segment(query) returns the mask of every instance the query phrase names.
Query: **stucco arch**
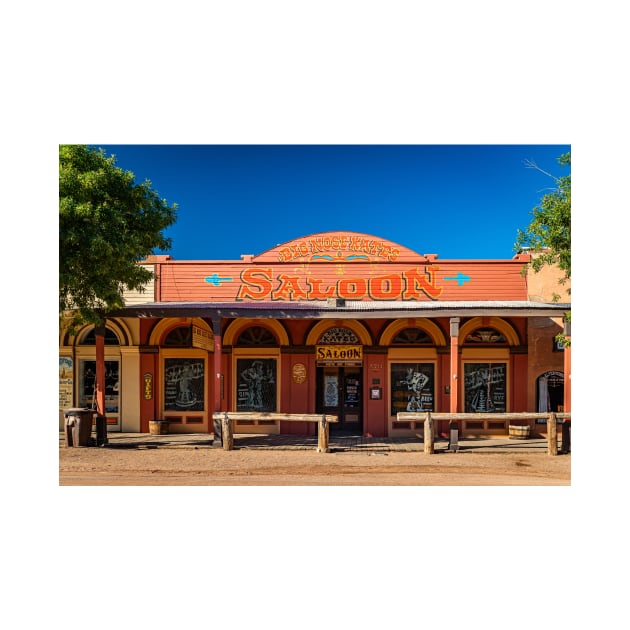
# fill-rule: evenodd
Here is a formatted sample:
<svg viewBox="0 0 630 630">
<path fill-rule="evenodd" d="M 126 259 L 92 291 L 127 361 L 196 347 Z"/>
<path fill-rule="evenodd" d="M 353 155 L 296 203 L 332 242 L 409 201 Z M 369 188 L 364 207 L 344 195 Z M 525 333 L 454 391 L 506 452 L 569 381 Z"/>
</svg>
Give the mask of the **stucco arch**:
<svg viewBox="0 0 630 630">
<path fill-rule="evenodd" d="M 237 318 L 226 329 L 223 336 L 223 341 L 224 345 L 234 345 L 240 334 L 247 328 L 253 326 L 261 326 L 270 330 L 275 336 L 280 346 L 288 346 L 290 343 L 287 331 L 281 323 L 274 319 Z"/>
<path fill-rule="evenodd" d="M 397 334 L 402 330 L 408 328 L 418 328 L 424 330 L 431 338 L 434 344 L 440 346 L 445 346 L 447 342 L 445 337 L 440 328 L 433 322 L 426 318 L 407 318 L 405 319 L 399 319 L 392 322 L 387 326 L 381 335 L 380 341 L 380 345 L 385 346 L 389 346 Z"/>
<path fill-rule="evenodd" d="M 211 327 L 201 318 L 167 318 L 159 321 L 152 330 L 149 339 L 149 345 L 160 345 L 165 336 L 171 329 L 183 326 L 194 324 L 209 333 L 212 339 L 214 338 Z"/>
<path fill-rule="evenodd" d="M 122 321 L 115 319 L 107 319 L 105 327 L 111 331 L 117 337 L 119 346 L 126 346 L 130 345 L 132 337 L 131 329 Z M 94 329 L 94 324 L 88 324 L 79 329 L 73 337 L 68 336 L 64 338 L 64 345 L 72 345 L 77 346 L 82 344 L 83 340 L 88 333 Z"/>
<path fill-rule="evenodd" d="M 332 320 L 326 319 L 320 321 L 312 328 L 307 337 L 306 341 L 306 345 L 313 345 L 317 344 L 322 334 L 328 329 L 336 327 L 343 327 L 352 330 L 358 337 L 362 345 L 369 345 L 373 344 L 371 335 L 364 325 L 358 321 L 353 319 L 341 320 Z"/>
<path fill-rule="evenodd" d="M 520 344 L 520 340 L 518 334 L 510 324 L 501 318 L 495 317 L 475 317 L 465 323 L 460 327 L 459 338 L 459 345 L 464 344 L 466 337 L 478 328 L 485 328 L 489 327 L 497 330 L 503 334 L 509 346 L 516 346 Z"/>
</svg>

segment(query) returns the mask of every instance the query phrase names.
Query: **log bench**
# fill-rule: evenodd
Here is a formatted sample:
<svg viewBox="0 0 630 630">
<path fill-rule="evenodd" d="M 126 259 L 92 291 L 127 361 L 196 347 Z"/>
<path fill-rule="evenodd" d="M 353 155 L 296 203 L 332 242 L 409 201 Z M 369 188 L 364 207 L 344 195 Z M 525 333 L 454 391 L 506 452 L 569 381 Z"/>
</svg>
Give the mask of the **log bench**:
<svg viewBox="0 0 630 630">
<path fill-rule="evenodd" d="M 534 419 L 546 419 L 548 436 L 548 454 L 555 457 L 558 453 L 557 428 L 557 422 L 562 419 L 563 452 L 570 451 L 570 432 L 571 412 L 543 412 L 485 413 L 444 413 L 427 411 L 429 412 L 397 412 L 397 421 L 412 421 L 417 422 L 424 421 L 424 452 L 428 454 L 434 454 L 434 421 L 446 420 L 453 422 L 464 420 L 509 420 L 524 421 Z M 452 446 L 449 442 L 449 451 Z"/>
<path fill-rule="evenodd" d="M 334 422 L 338 422 L 338 416 L 334 415 L 320 414 L 295 414 L 263 412 L 213 412 L 213 421 L 220 423 L 221 429 L 221 439 L 223 450 L 234 450 L 234 437 L 233 422 L 237 420 L 265 420 L 291 422 L 318 422 L 318 441 L 317 452 L 330 452 L 329 443 L 329 423 Z"/>
</svg>

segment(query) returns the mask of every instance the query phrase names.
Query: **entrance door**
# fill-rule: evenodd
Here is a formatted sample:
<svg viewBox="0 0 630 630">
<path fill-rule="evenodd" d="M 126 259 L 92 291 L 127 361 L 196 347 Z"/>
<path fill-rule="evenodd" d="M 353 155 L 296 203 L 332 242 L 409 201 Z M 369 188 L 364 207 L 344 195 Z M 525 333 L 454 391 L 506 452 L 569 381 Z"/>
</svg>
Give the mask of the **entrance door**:
<svg viewBox="0 0 630 630">
<path fill-rule="evenodd" d="M 331 432 L 343 432 L 362 433 L 362 367 L 317 367 L 317 412 L 329 414 L 338 416 L 339 422 L 330 424 Z"/>
</svg>

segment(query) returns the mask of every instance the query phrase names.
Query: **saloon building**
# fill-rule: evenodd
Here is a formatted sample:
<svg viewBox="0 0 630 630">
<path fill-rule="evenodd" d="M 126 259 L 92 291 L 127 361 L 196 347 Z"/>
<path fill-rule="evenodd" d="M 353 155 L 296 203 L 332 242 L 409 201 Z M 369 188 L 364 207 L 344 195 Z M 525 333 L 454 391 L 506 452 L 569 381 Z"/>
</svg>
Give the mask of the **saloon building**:
<svg viewBox="0 0 630 630">
<path fill-rule="evenodd" d="M 406 437 L 421 431 L 421 423 L 397 421 L 399 411 L 502 412 L 570 410 L 570 349 L 563 349 L 553 338 L 563 330 L 563 318 L 571 304 L 555 270 L 528 271 L 529 253 L 505 260 L 440 260 L 437 254 L 419 254 L 399 244 L 367 234 L 341 231 L 308 235 L 239 260 L 179 261 L 155 255 L 142 262 L 156 274 L 144 292 L 127 293 L 125 308 L 107 318 L 105 330 L 87 326 L 73 335 L 60 330 L 60 429 L 65 408 L 91 406 L 107 418 L 108 431 L 148 432 L 150 420 L 168 419 L 170 432 L 213 433 L 213 411 L 244 411 L 336 414 L 340 421 L 330 429 L 372 436 Z M 236 421 L 236 433 L 313 433 L 312 424 L 261 419 Z M 506 435 L 508 420 L 462 420 L 460 430 L 463 435 Z M 546 424 L 531 422 L 534 434 L 545 434 Z M 105 386 L 97 388 L 97 370 Z M 553 293 L 561 293 L 560 302 L 552 300 Z"/>
</svg>

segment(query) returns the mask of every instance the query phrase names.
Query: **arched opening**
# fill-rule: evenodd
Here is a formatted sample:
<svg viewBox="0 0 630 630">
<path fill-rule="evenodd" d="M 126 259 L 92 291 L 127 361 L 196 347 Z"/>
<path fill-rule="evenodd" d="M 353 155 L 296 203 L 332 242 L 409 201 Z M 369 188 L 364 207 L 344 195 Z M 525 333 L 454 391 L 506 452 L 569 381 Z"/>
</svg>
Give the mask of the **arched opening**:
<svg viewBox="0 0 630 630">
<path fill-rule="evenodd" d="M 564 411 L 564 374 L 560 371 L 549 371 L 540 375 L 537 379 L 537 408 L 539 413 L 550 412 L 559 412 Z"/>
<path fill-rule="evenodd" d="M 122 378 L 120 344 L 120 340 L 116 331 L 106 326 L 104 338 L 105 351 L 104 370 L 105 408 L 99 411 L 104 414 L 107 419 L 108 430 L 121 430 L 121 418 Z M 89 327 L 80 332 L 77 337 L 76 353 L 77 363 L 77 381 L 76 406 L 97 410 L 97 398 L 96 375 L 97 370 L 96 353 L 96 333 L 94 327 Z"/>
<path fill-rule="evenodd" d="M 316 412 L 338 416 L 338 422 L 331 424 L 331 432 L 361 434 L 363 423 L 363 346 L 362 342 L 365 338 L 361 329 L 355 330 L 344 324 L 322 326 L 316 341 Z"/>
</svg>

